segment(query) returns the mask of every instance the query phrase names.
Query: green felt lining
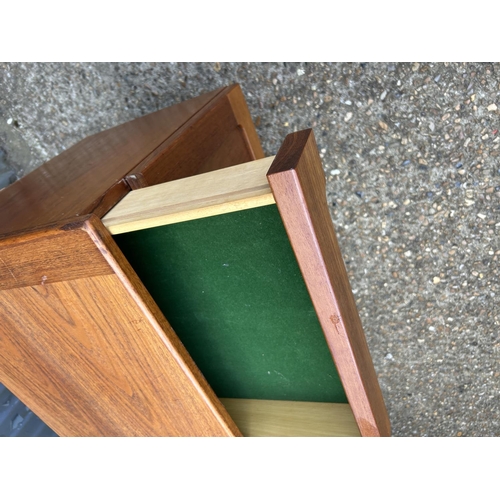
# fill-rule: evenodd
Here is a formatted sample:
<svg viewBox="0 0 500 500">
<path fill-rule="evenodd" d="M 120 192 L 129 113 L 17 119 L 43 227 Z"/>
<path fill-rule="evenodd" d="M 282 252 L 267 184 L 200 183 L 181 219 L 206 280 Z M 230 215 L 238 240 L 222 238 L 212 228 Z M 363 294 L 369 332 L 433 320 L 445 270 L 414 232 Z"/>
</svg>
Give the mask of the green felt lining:
<svg viewBox="0 0 500 500">
<path fill-rule="evenodd" d="M 115 240 L 176 332 L 218 397 L 331 402 L 347 402 L 345 394 L 276 206 L 271 205 L 242 211 L 118 235 Z"/>
</svg>

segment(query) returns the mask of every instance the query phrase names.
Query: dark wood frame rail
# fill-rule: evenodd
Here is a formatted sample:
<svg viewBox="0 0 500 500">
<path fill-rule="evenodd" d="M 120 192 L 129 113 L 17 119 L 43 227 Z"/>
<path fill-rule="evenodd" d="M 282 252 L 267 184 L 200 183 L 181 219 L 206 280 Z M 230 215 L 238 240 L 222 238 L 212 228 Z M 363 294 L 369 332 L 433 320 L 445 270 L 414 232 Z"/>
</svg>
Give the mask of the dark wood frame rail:
<svg viewBox="0 0 500 500">
<path fill-rule="evenodd" d="M 123 255 L 101 219 L 132 190 L 255 160 L 264 156 L 240 86 L 232 85 L 148 115 L 85 139 L 0 193 L 0 208 L 4 215 L 0 228 L 0 380 L 61 436 L 241 436 L 241 432 L 212 390 L 137 275 Z M 390 424 L 348 280 L 326 202 L 324 176 L 312 131 L 304 131 L 287 136 L 268 172 L 269 183 L 340 376 L 361 436 L 389 436 Z"/>
</svg>

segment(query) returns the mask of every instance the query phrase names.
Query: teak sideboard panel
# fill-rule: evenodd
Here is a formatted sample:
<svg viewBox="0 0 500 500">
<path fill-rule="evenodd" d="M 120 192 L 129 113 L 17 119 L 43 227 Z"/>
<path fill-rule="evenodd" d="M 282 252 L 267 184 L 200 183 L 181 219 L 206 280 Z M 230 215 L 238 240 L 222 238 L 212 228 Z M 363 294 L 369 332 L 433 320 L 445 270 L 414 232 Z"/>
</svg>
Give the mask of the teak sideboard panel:
<svg viewBox="0 0 500 500">
<path fill-rule="evenodd" d="M 99 220 L 91 216 L 63 226 L 46 229 L 0 241 L 0 380 L 61 436 L 221 436 L 242 435 L 212 391 L 171 328 Z"/>
<path fill-rule="evenodd" d="M 101 217 L 108 211 L 133 188 L 165 181 L 252 160 L 264 156 L 240 87 L 235 84 L 208 93 L 144 116 L 86 138 L 0 192 L 0 235 L 33 228 L 93 213 Z"/>
<path fill-rule="evenodd" d="M 262 158 L 264 154 L 243 95 L 238 84 L 223 88 L 217 96 L 166 140 L 131 171 L 125 178 L 132 189 L 149 186 Z"/>
</svg>

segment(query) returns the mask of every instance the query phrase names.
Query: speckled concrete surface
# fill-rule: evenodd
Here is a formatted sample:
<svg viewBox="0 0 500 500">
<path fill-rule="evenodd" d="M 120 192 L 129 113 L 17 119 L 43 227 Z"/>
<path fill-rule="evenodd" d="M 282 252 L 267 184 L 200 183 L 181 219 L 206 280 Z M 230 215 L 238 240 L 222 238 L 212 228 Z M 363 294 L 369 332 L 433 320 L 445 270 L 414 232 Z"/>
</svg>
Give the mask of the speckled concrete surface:
<svg viewBox="0 0 500 500">
<path fill-rule="evenodd" d="M 89 134 L 233 82 L 240 82 L 267 155 L 275 154 L 287 132 L 313 127 L 323 159 L 331 212 L 377 372 L 385 396 L 395 436 L 500 436 L 499 295 L 500 275 L 498 270 L 500 213 L 500 64 L 364 63 L 268 63 L 100 64 L 0 64 L 0 178 L 20 177 Z"/>
</svg>

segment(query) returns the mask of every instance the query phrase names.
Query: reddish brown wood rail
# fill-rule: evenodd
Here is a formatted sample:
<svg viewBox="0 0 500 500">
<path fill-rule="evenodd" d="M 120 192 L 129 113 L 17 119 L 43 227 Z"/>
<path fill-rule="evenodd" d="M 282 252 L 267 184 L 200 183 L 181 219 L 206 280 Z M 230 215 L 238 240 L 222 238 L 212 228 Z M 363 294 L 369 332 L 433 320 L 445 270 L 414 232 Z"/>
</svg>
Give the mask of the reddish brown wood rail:
<svg viewBox="0 0 500 500">
<path fill-rule="evenodd" d="M 305 130 L 287 136 L 268 173 L 268 179 L 279 210 L 326 338 L 360 431 L 363 436 L 390 436 L 390 425 L 385 405 L 373 365 L 333 226 L 326 199 L 324 173 L 312 130 Z"/>
</svg>

